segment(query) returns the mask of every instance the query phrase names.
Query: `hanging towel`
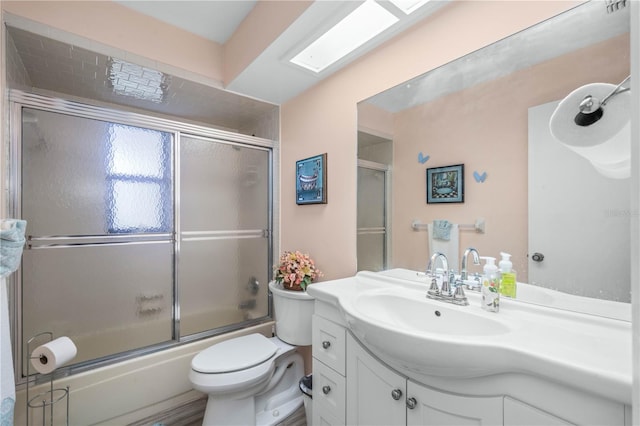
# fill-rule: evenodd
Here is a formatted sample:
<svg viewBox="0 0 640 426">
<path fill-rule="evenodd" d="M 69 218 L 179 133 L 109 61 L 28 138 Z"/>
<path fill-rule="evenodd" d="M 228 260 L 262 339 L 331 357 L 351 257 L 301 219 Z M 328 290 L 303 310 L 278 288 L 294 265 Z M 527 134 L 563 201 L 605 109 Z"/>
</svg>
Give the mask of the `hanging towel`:
<svg viewBox="0 0 640 426">
<path fill-rule="evenodd" d="M 450 241 L 450 233 L 452 224 L 445 220 L 433 220 L 433 238 L 439 240 Z"/>
<path fill-rule="evenodd" d="M 449 235 L 449 240 L 442 240 L 434 237 L 434 228 L 431 222 L 428 226 L 428 232 L 429 236 L 428 240 L 429 246 L 429 256 L 432 256 L 436 252 L 442 252 L 447 258 L 450 269 L 457 269 L 456 266 L 458 264 L 459 254 L 459 228 L 458 224 L 450 224 Z"/>
<path fill-rule="evenodd" d="M 0 277 L 5 277 L 16 270 L 19 265 L 25 241 L 26 220 L 6 219 L 0 222 Z"/>
<path fill-rule="evenodd" d="M 12 354 L 10 337 L 8 308 L 6 279 L 0 276 L 0 426 L 12 426 L 14 417 L 15 393 L 15 385 Z"/>
</svg>

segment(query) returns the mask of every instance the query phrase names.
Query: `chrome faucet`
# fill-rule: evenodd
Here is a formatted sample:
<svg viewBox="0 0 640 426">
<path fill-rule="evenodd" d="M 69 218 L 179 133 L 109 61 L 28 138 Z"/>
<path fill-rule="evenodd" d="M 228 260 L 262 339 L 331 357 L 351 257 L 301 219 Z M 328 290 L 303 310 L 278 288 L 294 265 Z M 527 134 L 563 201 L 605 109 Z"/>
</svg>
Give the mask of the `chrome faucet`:
<svg viewBox="0 0 640 426">
<path fill-rule="evenodd" d="M 474 247 L 470 247 L 465 250 L 461 260 L 461 273 L 460 280 L 464 281 L 464 280 L 468 279 L 467 264 L 468 255 L 471 253 L 473 256 L 473 265 L 480 265 L 479 253 Z"/>
<path fill-rule="evenodd" d="M 446 257 L 447 256 L 440 252 L 435 252 L 431 257 L 429 262 L 427 266 L 427 274 L 430 274 L 432 278 L 432 288 L 435 282 L 435 286 L 439 293 L 449 292 L 450 290 L 448 272 L 448 261 Z M 436 273 L 436 264 L 438 259 L 442 260 L 441 261 L 442 265 L 444 271 L 442 284 L 441 288 L 437 289 Z"/>
<path fill-rule="evenodd" d="M 448 275 L 448 262 L 446 257 L 443 253 L 437 252 L 431 256 L 427 269 L 427 273 L 431 276 L 431 284 L 426 296 L 432 299 L 439 300 L 460 305 L 467 305 L 469 304 L 462 285 L 455 285 L 457 283 L 453 283 L 456 289 L 453 293 L 451 290 L 451 283 L 453 282 Z M 436 265 L 439 258 L 441 262 L 444 270 L 442 281 L 442 284 L 439 289 L 437 282 L 437 278 L 435 273 Z"/>
</svg>

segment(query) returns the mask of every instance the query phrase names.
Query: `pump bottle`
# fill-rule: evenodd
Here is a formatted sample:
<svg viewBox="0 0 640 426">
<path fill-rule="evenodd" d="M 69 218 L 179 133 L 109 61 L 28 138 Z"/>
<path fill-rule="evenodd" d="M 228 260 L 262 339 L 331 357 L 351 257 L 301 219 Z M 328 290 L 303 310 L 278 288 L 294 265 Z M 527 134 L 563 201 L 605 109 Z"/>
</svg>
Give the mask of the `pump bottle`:
<svg viewBox="0 0 640 426">
<path fill-rule="evenodd" d="M 500 294 L 507 297 L 516 298 L 516 293 L 517 287 L 516 272 L 512 268 L 512 263 L 510 260 L 510 254 L 502 252 L 500 254 L 502 258 L 499 263 L 500 275 Z"/>
<path fill-rule="evenodd" d="M 483 269 L 482 286 L 481 290 L 482 298 L 482 308 L 491 312 L 499 312 L 499 306 L 500 298 L 499 287 L 500 285 L 498 273 L 498 268 L 495 264 L 495 257 L 480 257 L 486 261 Z"/>
</svg>

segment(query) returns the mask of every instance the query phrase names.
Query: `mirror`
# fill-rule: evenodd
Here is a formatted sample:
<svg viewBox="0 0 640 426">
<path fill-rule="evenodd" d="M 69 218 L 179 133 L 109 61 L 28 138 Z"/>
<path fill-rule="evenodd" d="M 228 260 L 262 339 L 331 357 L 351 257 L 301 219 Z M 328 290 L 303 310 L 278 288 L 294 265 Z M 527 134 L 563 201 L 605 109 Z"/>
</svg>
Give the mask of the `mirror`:
<svg viewBox="0 0 640 426">
<path fill-rule="evenodd" d="M 500 252 L 509 252 L 519 281 L 574 295 L 613 302 L 630 302 L 630 208 L 629 201 L 630 179 L 612 179 L 590 175 L 594 169 L 580 157 L 565 159 L 571 152 L 536 151 L 543 142 L 554 142 L 548 130 L 548 120 L 557 103 L 578 87 L 595 82 L 618 84 L 630 74 L 629 7 L 610 12 L 603 2 L 587 2 L 553 18 L 426 73 L 358 103 L 359 130 L 386 136 L 393 141 L 391 246 L 392 260 L 387 267 L 424 271 L 429 257 L 427 226 L 411 227 L 416 220 L 425 225 L 435 220 L 445 220 L 460 225 L 458 255 L 468 247 L 476 247 L 482 256 L 499 257 Z M 426 169 L 464 164 L 464 203 L 426 203 Z M 484 222 L 484 232 L 476 232 L 475 225 L 481 218 Z M 551 199 L 539 199 L 535 194 L 546 194 L 556 189 Z M 533 261 L 534 253 L 544 254 L 544 262 Z M 460 271 L 460 256 L 449 264 Z M 470 272 L 482 272 L 481 266 L 473 266 Z M 547 234 L 545 242 L 533 237 Z"/>
</svg>

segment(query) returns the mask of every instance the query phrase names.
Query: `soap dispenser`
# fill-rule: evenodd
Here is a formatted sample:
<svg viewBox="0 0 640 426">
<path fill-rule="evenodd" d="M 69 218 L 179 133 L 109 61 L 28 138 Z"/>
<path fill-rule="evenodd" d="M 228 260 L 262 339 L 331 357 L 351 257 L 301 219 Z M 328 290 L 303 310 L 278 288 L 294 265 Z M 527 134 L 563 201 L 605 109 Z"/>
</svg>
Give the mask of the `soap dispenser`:
<svg viewBox="0 0 640 426">
<path fill-rule="evenodd" d="M 495 257 L 480 257 L 486 261 L 483 269 L 482 286 L 481 290 L 482 298 L 482 308 L 491 312 L 498 312 L 500 299 L 499 286 L 500 285 L 498 273 L 498 268 L 495 264 Z"/>
<path fill-rule="evenodd" d="M 512 268 L 512 263 L 510 260 L 511 255 L 502 251 L 500 254 L 502 258 L 499 263 L 500 275 L 500 294 L 507 297 L 516 298 L 516 293 L 517 287 L 516 272 Z"/>
</svg>

